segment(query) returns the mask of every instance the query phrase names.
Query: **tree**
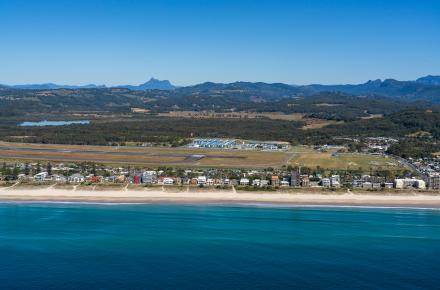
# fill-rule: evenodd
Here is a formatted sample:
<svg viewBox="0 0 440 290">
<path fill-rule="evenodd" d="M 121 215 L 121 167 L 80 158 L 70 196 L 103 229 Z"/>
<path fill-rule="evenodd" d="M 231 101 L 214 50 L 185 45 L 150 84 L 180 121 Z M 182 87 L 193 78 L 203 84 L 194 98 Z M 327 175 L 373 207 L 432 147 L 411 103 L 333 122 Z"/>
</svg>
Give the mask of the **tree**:
<svg viewBox="0 0 440 290">
<path fill-rule="evenodd" d="M 41 172 L 41 166 L 40 162 L 37 162 L 36 168 L 36 172 L 37 174 Z"/>
<path fill-rule="evenodd" d="M 52 166 L 50 162 L 48 163 L 47 164 L 46 170 L 48 174 L 48 175 L 52 175 Z"/>
<path fill-rule="evenodd" d="M 24 174 L 27 176 L 29 176 L 30 172 L 30 168 L 29 163 L 25 163 Z"/>
<path fill-rule="evenodd" d="M 94 163 L 92 163 L 91 174 L 96 175 L 96 164 Z"/>
<path fill-rule="evenodd" d="M 19 172 L 19 168 L 16 166 L 14 166 L 14 167 L 11 174 L 15 180 L 18 176 Z"/>
</svg>

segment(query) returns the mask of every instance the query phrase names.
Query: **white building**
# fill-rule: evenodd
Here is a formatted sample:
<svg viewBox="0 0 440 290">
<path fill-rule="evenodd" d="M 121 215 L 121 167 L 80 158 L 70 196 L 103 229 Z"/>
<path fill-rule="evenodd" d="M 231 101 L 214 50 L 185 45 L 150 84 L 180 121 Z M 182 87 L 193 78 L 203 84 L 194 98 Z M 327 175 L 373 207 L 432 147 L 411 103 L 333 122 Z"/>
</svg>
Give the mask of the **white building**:
<svg viewBox="0 0 440 290">
<path fill-rule="evenodd" d="M 321 185 L 324 187 L 330 187 L 331 185 L 331 180 L 328 178 L 325 178 L 321 179 Z"/>
<path fill-rule="evenodd" d="M 46 172 L 42 172 L 38 173 L 33 177 L 34 181 L 39 181 L 39 182 L 43 181 L 48 177 L 48 173 Z"/>
<path fill-rule="evenodd" d="M 290 182 L 286 180 L 282 180 L 281 182 L 280 180 L 280 186 L 285 187 L 289 187 L 290 186 Z"/>
<path fill-rule="evenodd" d="M 164 177 L 162 181 L 163 185 L 173 185 L 174 183 L 174 179 L 169 177 Z"/>
<path fill-rule="evenodd" d="M 207 180 L 206 176 L 198 176 L 197 179 L 197 184 L 200 186 L 204 186 L 206 184 Z"/>
<path fill-rule="evenodd" d="M 396 189 L 415 188 L 422 189 L 426 189 L 426 183 L 422 180 L 417 179 L 413 178 L 406 178 L 402 179 L 396 179 L 394 180 L 394 184 Z"/>
<path fill-rule="evenodd" d="M 338 175 L 332 175 L 331 178 L 330 183 L 331 181 L 331 186 L 334 187 L 340 187 L 340 176 Z"/>
<path fill-rule="evenodd" d="M 261 187 L 265 187 L 269 186 L 269 180 L 264 180 L 266 179 L 262 180 L 261 179 L 260 185 Z"/>
<path fill-rule="evenodd" d="M 85 177 L 82 175 L 78 173 L 76 173 L 68 177 L 68 182 L 75 183 L 81 183 L 85 181 Z"/>
<path fill-rule="evenodd" d="M 247 186 L 251 183 L 250 182 L 249 179 L 245 178 L 241 178 L 240 181 L 240 185 Z"/>
<path fill-rule="evenodd" d="M 424 180 L 416 180 L 416 183 L 415 184 L 418 189 L 426 189 L 426 184 Z"/>
<path fill-rule="evenodd" d="M 157 172 L 155 171 L 144 171 L 142 175 L 142 183 L 147 184 L 153 184 L 157 182 Z"/>
<path fill-rule="evenodd" d="M 252 185 L 256 187 L 262 186 L 261 185 L 261 180 L 259 179 L 255 179 L 252 181 Z"/>
</svg>

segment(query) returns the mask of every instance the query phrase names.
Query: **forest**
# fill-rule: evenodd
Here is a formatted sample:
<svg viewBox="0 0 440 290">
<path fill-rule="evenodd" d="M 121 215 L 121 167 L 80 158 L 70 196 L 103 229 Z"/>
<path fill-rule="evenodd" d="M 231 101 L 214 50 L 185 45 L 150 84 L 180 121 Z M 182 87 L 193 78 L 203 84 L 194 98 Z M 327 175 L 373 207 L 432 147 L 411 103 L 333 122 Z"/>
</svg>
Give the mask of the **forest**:
<svg viewBox="0 0 440 290">
<path fill-rule="evenodd" d="M 305 96 L 284 84 L 270 85 L 246 83 L 246 91 L 240 87 L 205 84 L 199 86 L 168 91 L 152 90 L 141 90 L 135 91 L 124 88 L 99 88 L 77 89 L 31 90 L 0 88 L 0 139 L 5 141 L 71 144 L 93 144 L 102 145 L 123 144 L 127 142 L 148 143 L 176 146 L 184 145 L 190 137 L 227 137 L 244 139 L 289 141 L 295 144 L 340 144 L 342 139 L 337 137 L 357 138 L 383 136 L 398 138 L 401 142 L 390 149 L 390 153 L 402 156 L 428 156 L 439 151 L 438 141 L 440 137 L 440 106 L 424 101 L 407 101 L 377 96 L 358 96 L 335 92 L 321 92 Z M 266 118 L 246 119 L 203 119 L 159 116 L 158 113 L 180 110 L 227 112 L 274 112 L 287 114 L 301 113 L 307 118 L 340 121 L 321 128 L 304 129 L 305 122 L 301 120 L 277 120 Z M 81 118 L 91 119 L 90 125 L 74 125 L 58 127 L 19 127 L 20 122 L 34 120 L 68 120 Z M 132 108 L 140 108 L 144 113 L 133 113 Z"/>
</svg>

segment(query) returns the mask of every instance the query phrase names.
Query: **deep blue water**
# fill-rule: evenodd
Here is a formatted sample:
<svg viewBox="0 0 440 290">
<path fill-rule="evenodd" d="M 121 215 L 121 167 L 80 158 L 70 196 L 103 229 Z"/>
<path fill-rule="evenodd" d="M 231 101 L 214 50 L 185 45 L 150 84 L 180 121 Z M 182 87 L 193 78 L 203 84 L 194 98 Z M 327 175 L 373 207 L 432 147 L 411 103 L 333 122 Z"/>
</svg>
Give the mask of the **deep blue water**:
<svg viewBox="0 0 440 290">
<path fill-rule="evenodd" d="M 62 126 L 76 124 L 89 124 L 90 122 L 89 120 L 85 120 L 65 121 L 52 121 L 42 120 L 44 121 L 32 122 L 24 122 L 19 124 L 19 126 L 27 127 L 34 126 L 39 126 L 37 127 L 46 126 Z"/>
<path fill-rule="evenodd" d="M 277 208 L 273 207 L 185 205 L 102 205 L 68 204 L 13 204 L 0 204 L 0 289 L 7 289 L 173 289 L 317 289 L 438 289 L 440 285 L 440 210 L 333 208 Z"/>
</svg>

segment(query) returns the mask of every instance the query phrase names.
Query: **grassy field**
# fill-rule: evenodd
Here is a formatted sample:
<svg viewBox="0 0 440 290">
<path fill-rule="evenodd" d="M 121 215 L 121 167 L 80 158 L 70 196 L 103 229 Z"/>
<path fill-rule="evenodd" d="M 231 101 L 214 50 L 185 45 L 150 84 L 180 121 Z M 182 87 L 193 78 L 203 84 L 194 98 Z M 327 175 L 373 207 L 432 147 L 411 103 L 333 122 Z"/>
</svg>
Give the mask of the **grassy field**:
<svg viewBox="0 0 440 290">
<path fill-rule="evenodd" d="M 365 172 L 372 170 L 400 170 L 404 168 L 395 159 L 381 156 L 375 156 L 364 154 L 334 154 L 331 152 L 319 152 L 315 151 L 306 153 L 296 154 L 289 160 L 289 164 L 293 166 L 298 165 L 314 168 L 318 166 L 324 169 L 344 169 L 353 170 L 360 169 Z"/>
<path fill-rule="evenodd" d="M 337 122 L 339 121 L 321 119 L 315 118 L 308 118 L 303 114 L 299 113 L 285 114 L 281 112 L 262 112 L 258 113 L 248 112 L 220 113 L 202 111 L 204 112 L 188 111 L 173 111 L 165 113 L 159 113 L 159 116 L 184 118 L 207 119 L 252 119 L 265 118 L 274 120 L 293 121 L 301 121 L 306 124 L 300 129 L 306 130 L 311 129 L 317 129 L 322 128 L 329 125 L 336 124 L 340 124 L 344 122 Z"/>
<path fill-rule="evenodd" d="M 262 168 L 273 167 L 277 168 L 288 165 L 315 168 L 319 166 L 324 169 L 347 169 L 356 170 L 360 169 L 366 172 L 373 170 L 402 170 L 402 166 L 394 159 L 381 156 L 375 156 L 363 154 L 334 154 L 334 152 L 320 152 L 305 146 L 294 146 L 287 152 L 270 152 L 258 151 L 224 150 L 182 148 L 161 148 L 92 146 L 12 143 L 0 142 L 0 159 L 9 160 L 79 162 L 89 161 L 106 164 L 160 166 L 238 168 Z"/>
<path fill-rule="evenodd" d="M 114 164 L 133 164 L 157 166 L 169 165 L 187 167 L 217 167 L 240 168 L 253 168 L 280 167 L 285 164 L 289 158 L 289 153 L 283 152 L 272 152 L 227 150 L 196 149 L 188 148 L 157 148 L 96 146 L 60 145 L 13 143 L 0 142 L 0 158 L 12 160 L 22 160 L 61 161 L 65 162 L 72 161 L 92 161 L 97 163 Z"/>
</svg>

